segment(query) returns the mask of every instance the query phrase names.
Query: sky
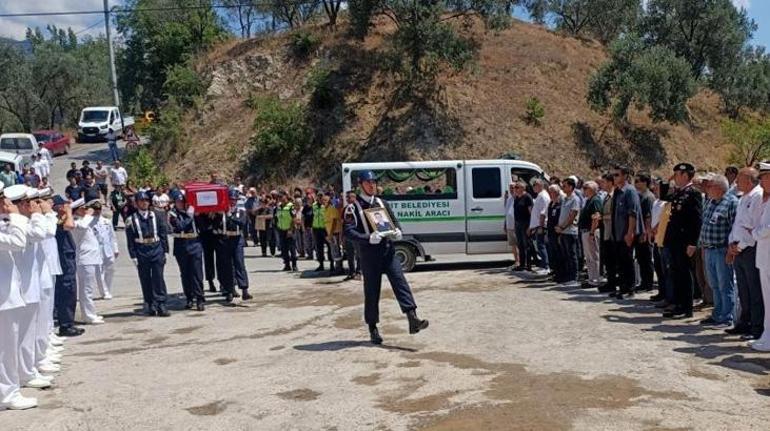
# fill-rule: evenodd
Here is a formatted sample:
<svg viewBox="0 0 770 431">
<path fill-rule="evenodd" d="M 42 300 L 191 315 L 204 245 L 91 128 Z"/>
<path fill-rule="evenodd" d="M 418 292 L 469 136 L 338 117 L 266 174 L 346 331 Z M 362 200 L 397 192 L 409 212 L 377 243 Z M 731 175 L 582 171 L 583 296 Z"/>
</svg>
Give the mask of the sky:
<svg viewBox="0 0 770 431">
<path fill-rule="evenodd" d="M 38 26 L 42 28 L 51 23 L 64 28 L 70 27 L 81 36 L 86 35 L 96 35 L 104 33 L 104 20 L 102 14 L 92 14 L 90 15 L 67 15 L 57 16 L 0 18 L 0 36 L 21 40 L 24 36 L 27 27 Z M 82 10 L 103 10 L 103 0 L 0 0 L 0 13 L 51 12 Z M 754 36 L 754 44 L 770 47 L 770 0 L 731 0 L 736 6 L 746 8 L 759 27 Z M 109 0 L 110 6 L 121 5 L 124 0 Z"/>
</svg>

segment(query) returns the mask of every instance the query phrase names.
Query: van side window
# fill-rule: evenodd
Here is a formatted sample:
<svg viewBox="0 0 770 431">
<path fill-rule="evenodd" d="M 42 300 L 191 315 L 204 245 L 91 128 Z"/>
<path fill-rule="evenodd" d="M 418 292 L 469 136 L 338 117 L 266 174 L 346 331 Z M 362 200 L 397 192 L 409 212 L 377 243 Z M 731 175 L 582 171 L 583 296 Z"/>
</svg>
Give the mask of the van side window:
<svg viewBox="0 0 770 431">
<path fill-rule="evenodd" d="M 473 198 L 477 199 L 494 198 L 498 198 L 502 196 L 501 183 L 501 176 L 500 169 L 496 167 L 483 168 L 472 168 Z"/>
<path fill-rule="evenodd" d="M 448 200 L 458 199 L 457 190 L 457 178 L 456 167 L 439 167 L 437 168 L 394 169 L 380 170 L 373 170 L 378 181 L 379 194 L 387 200 L 433 200 L 437 199 Z M 355 180 L 361 171 L 352 171 L 351 178 Z"/>
</svg>

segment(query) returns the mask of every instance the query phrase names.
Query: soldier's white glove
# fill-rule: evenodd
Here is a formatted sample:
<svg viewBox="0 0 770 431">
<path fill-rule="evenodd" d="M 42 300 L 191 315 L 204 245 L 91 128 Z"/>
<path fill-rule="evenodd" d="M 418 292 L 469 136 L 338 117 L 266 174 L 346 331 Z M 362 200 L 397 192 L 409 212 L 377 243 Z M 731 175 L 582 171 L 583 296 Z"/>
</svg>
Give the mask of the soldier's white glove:
<svg viewBox="0 0 770 431">
<path fill-rule="evenodd" d="M 396 228 L 393 233 L 392 235 L 392 239 L 396 241 L 400 241 L 403 237 L 402 231 L 398 228 Z"/>
<path fill-rule="evenodd" d="M 193 206 L 189 206 L 186 211 L 187 215 L 191 217 L 193 217 L 195 213 L 195 209 Z"/>
<path fill-rule="evenodd" d="M 371 232 L 369 240 L 370 244 L 375 245 L 379 244 L 382 240 L 383 239 L 382 235 L 378 232 Z"/>
<path fill-rule="evenodd" d="M 138 266 L 138 259 L 136 258 L 132 258 L 131 260 L 135 266 Z"/>
</svg>

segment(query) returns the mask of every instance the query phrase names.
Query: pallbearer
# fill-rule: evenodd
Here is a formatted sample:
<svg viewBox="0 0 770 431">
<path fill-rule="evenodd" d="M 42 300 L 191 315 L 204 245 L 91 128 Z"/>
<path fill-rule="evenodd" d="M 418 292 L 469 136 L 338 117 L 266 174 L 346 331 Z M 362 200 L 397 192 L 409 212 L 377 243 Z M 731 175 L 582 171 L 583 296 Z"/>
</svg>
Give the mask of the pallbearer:
<svg viewBox="0 0 770 431">
<path fill-rule="evenodd" d="M 372 343 L 380 345 L 383 341 L 377 329 L 379 318 L 379 300 L 383 273 L 387 276 L 402 311 L 408 316 L 410 334 L 414 334 L 428 327 L 428 321 L 418 319 L 416 312 L 416 305 L 410 287 L 404 275 L 399 261 L 395 256 L 395 250 L 392 240 L 401 240 L 402 234 L 399 224 L 388 204 L 375 196 L 377 187 L 376 178 L 372 171 L 362 171 L 358 178 L 361 189 L 356 201 L 346 207 L 344 218 L 345 235 L 359 244 L 360 263 L 364 281 L 365 309 L 365 320 L 368 325 Z M 367 219 L 365 211 L 373 208 L 382 208 L 389 216 L 395 229 L 387 233 L 381 233 L 373 222 Z"/>
<path fill-rule="evenodd" d="M 194 302 L 198 311 L 205 311 L 205 299 L 203 289 L 203 252 L 198 225 L 196 220 L 194 207 L 187 204 L 185 196 L 181 191 L 177 191 L 172 197 L 174 201 L 174 206 L 168 213 L 169 226 L 174 240 L 173 253 L 179 266 L 183 289 L 187 302 L 186 308 L 192 309 Z"/>
<path fill-rule="evenodd" d="M 138 192 L 135 196 L 137 211 L 127 221 L 126 233 L 129 255 L 137 268 L 145 305 L 145 310 L 148 315 L 166 317 L 170 315 L 166 306 L 167 292 L 166 286 L 163 276 L 163 271 L 166 261 L 166 255 L 169 250 L 167 235 L 166 220 L 161 213 L 149 210 L 150 198 L 145 192 Z"/>
</svg>

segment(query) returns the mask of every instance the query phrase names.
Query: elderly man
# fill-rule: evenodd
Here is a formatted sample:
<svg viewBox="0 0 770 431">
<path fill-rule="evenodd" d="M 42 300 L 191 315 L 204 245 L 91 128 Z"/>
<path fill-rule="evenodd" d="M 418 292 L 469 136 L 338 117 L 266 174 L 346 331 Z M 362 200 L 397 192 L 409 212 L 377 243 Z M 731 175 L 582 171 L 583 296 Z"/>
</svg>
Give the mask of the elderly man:
<svg viewBox="0 0 770 431">
<path fill-rule="evenodd" d="M 757 170 L 753 168 L 745 168 L 739 171 L 736 180 L 736 188 L 742 195 L 738 203 L 735 219 L 729 238 L 728 262 L 732 262 L 735 271 L 740 305 L 740 314 L 737 318 L 735 327 L 726 330 L 727 334 L 742 335 L 742 339 L 751 340 L 757 339 L 761 336 L 763 329 L 764 311 L 760 278 L 756 263 L 756 241 L 752 235 L 753 228 L 759 224 L 762 208 L 761 200 L 763 192 L 759 184 L 759 175 Z"/>
<path fill-rule="evenodd" d="M 563 278 L 560 282 L 566 287 L 578 287 L 577 279 L 578 263 L 578 252 L 577 248 L 578 238 L 578 216 L 581 209 L 579 199 L 575 193 L 576 181 L 572 178 L 568 178 L 563 181 L 563 185 L 565 196 L 562 198 L 561 207 L 558 218 L 558 223 L 555 230 L 558 235 L 560 260 L 563 259 Z"/>
<path fill-rule="evenodd" d="M 756 262 L 756 266 L 759 270 L 762 290 L 764 309 L 766 310 L 770 309 L 770 163 L 760 163 L 759 170 L 760 182 L 763 192 L 760 202 L 762 209 L 761 215 L 759 221 L 752 230 L 752 236 L 757 241 Z M 764 329 L 761 337 L 757 340 L 749 342 L 753 350 L 762 351 L 770 351 L 770 313 L 764 312 Z"/>
<path fill-rule="evenodd" d="M 635 188 L 630 183 L 630 168 L 623 166 L 616 166 L 613 173 L 615 189 L 612 202 L 613 216 L 612 225 L 613 229 L 612 236 L 619 279 L 620 290 L 616 293 L 610 294 L 618 299 L 625 297 L 634 297 L 635 274 L 633 248 L 638 236 L 643 233 L 641 209 L 639 195 Z"/>
<path fill-rule="evenodd" d="M 601 199 L 598 195 L 598 184 L 593 181 L 586 181 L 583 186 L 583 192 L 586 199 L 586 203 L 581 211 L 578 224 L 579 225 L 581 238 L 588 274 L 588 281 L 582 286 L 585 288 L 598 288 L 601 284 L 600 263 L 599 259 L 600 235 L 599 225 L 602 217 L 602 210 L 603 204 Z"/>
<path fill-rule="evenodd" d="M 705 205 L 699 242 L 704 254 L 704 260 L 705 272 L 713 292 L 714 307 L 712 312 L 712 316 L 700 322 L 704 325 L 713 325 L 719 327 L 729 327 L 733 324 L 734 290 L 734 275 L 732 265 L 727 263 L 729 235 L 734 223 L 738 201 L 734 195 L 728 193 L 729 185 L 727 178 L 721 175 L 714 175 L 709 183 L 706 193 L 709 198 Z"/>
<path fill-rule="evenodd" d="M 615 255 L 614 254 L 614 244 L 612 240 L 613 230 L 612 226 L 613 210 L 612 205 L 615 188 L 614 183 L 614 176 L 610 173 L 606 173 L 602 175 L 602 179 L 599 184 L 605 193 L 602 204 L 602 225 L 601 250 L 600 256 L 605 273 L 606 283 L 598 289 L 600 293 L 612 293 L 616 291 L 618 286 L 618 274 Z"/>
<path fill-rule="evenodd" d="M 529 234 L 533 241 L 540 261 L 540 270 L 535 272 L 539 275 L 547 275 L 550 267 L 546 245 L 546 235 L 545 230 L 547 222 L 547 215 L 548 206 L 551 200 L 549 194 L 545 189 L 545 180 L 538 178 L 531 183 L 536 196 L 532 208 L 529 227 Z"/>
</svg>

